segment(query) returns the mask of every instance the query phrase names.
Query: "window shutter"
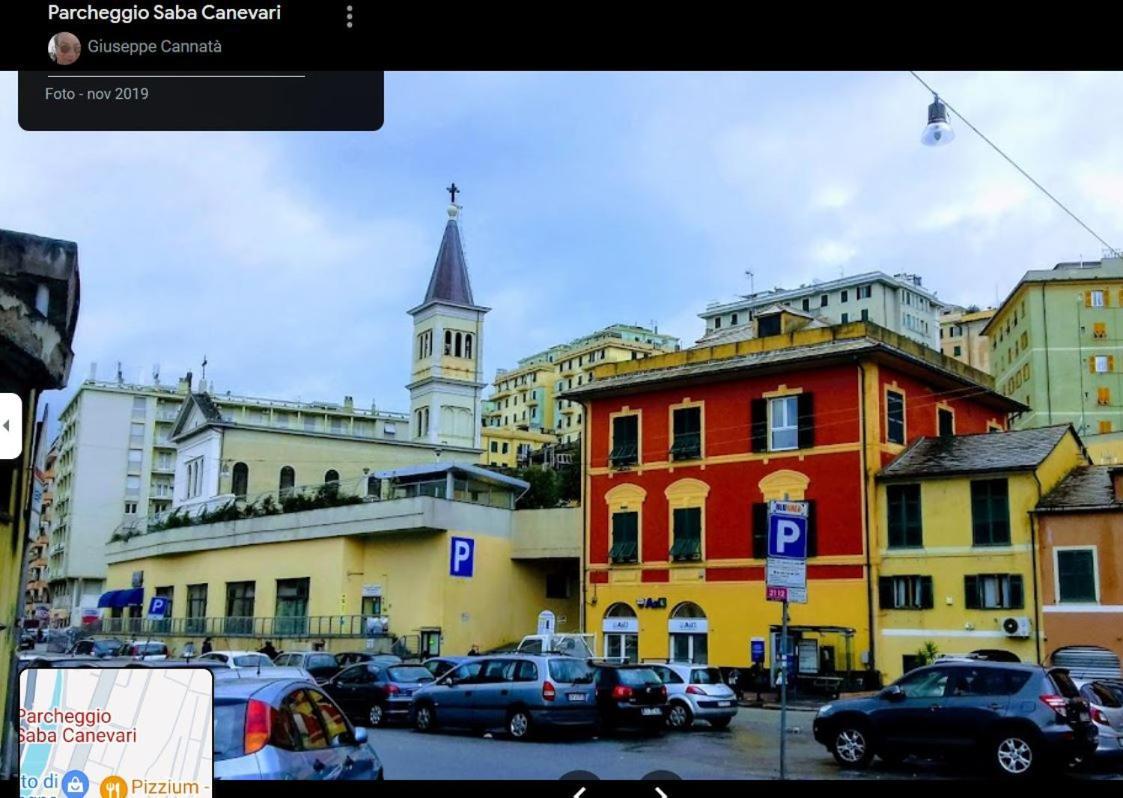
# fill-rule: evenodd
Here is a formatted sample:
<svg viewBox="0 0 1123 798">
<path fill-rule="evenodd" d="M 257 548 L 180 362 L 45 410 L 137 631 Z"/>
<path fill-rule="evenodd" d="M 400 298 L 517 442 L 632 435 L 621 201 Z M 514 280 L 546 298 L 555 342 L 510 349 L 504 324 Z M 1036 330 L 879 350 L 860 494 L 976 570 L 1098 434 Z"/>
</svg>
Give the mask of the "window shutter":
<svg viewBox="0 0 1123 798">
<path fill-rule="evenodd" d="M 1095 356 L 1091 356 L 1089 359 L 1089 369 L 1090 373 L 1096 373 L 1096 367 Z"/>
<path fill-rule="evenodd" d="M 814 447 L 814 428 L 813 395 L 809 393 L 798 394 L 797 402 L 798 420 L 798 448 L 802 449 Z"/>
<path fill-rule="evenodd" d="M 894 599 L 892 578 L 883 576 L 878 579 L 879 599 L 879 605 L 881 609 L 894 609 Z"/>
<path fill-rule="evenodd" d="M 753 399 L 750 406 L 751 414 L 751 452 L 757 452 L 767 451 L 767 440 L 768 436 L 767 423 L 767 399 Z"/>
<path fill-rule="evenodd" d="M 979 609 L 980 605 L 978 591 L 978 578 L 974 575 L 966 575 L 964 579 L 965 585 L 965 608 L 970 609 Z"/>
<path fill-rule="evenodd" d="M 932 609 L 934 606 L 934 601 L 933 578 L 930 576 L 922 576 L 920 579 L 920 609 Z"/>
<path fill-rule="evenodd" d="M 1014 574 L 1009 576 L 1009 609 L 1023 609 L 1025 605 L 1023 576 L 1019 574 Z"/>
<path fill-rule="evenodd" d="M 1107 371 L 1110 373 L 1114 372 L 1114 355 L 1108 355 L 1107 358 L 1108 363 L 1107 364 Z"/>
<path fill-rule="evenodd" d="M 1087 290 L 1084 295 L 1085 303 L 1085 307 L 1091 307 L 1092 302 L 1091 297 L 1092 293 L 1091 290 Z"/>
<path fill-rule="evenodd" d="M 762 559 L 767 558 L 767 517 L 768 507 L 767 503 L 753 503 L 752 508 L 751 528 L 752 546 L 752 557 Z"/>
<path fill-rule="evenodd" d="M 1103 290 L 1104 303 L 1104 307 L 1111 307 L 1110 298 L 1110 290 Z"/>
<path fill-rule="evenodd" d="M 808 530 L 807 553 L 807 557 L 813 557 L 818 555 L 818 539 L 816 503 L 813 499 L 808 502 Z"/>
</svg>

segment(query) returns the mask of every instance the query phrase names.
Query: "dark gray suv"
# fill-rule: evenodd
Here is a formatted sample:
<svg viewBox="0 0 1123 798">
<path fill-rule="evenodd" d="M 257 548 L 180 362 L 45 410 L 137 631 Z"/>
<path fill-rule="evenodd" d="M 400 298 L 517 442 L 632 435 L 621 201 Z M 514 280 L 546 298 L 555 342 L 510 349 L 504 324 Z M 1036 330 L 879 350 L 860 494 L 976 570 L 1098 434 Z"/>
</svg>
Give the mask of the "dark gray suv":
<svg viewBox="0 0 1123 798">
<path fill-rule="evenodd" d="M 828 748 L 842 767 L 859 768 L 867 766 L 875 754 L 891 764 L 913 754 L 979 753 L 999 776 L 1026 777 L 1048 764 L 1063 765 L 1091 754 L 1096 749 L 1096 730 L 1091 721 L 1089 708 L 1066 671 L 1033 665 L 977 661 L 973 662 L 942 662 L 912 671 L 874 696 L 836 701 L 821 708 L 813 724 L 814 738 Z"/>
</svg>

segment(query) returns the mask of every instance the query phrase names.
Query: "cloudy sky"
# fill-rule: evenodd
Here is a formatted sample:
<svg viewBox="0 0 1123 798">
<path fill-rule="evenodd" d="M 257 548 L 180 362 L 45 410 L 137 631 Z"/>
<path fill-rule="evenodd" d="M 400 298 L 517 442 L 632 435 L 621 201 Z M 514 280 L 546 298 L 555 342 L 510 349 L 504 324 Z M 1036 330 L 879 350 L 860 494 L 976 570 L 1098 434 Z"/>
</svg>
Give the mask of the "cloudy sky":
<svg viewBox="0 0 1123 798">
<path fill-rule="evenodd" d="M 614 322 L 651 323 L 692 343 L 703 331 L 696 314 L 709 302 L 747 291 L 750 269 L 758 289 L 871 270 L 916 272 L 945 301 L 986 305 L 1005 295 L 1026 269 L 1101 255 L 1101 246 L 959 122 L 955 143 L 935 150 L 919 145 L 930 95 L 906 73 L 698 74 L 388 74 L 385 125 L 378 133 L 25 133 L 17 127 L 15 73 L 0 73 L 0 227 L 78 241 L 83 296 L 71 386 L 86 378 L 92 361 L 107 380 L 121 360 L 127 380 L 148 379 L 157 362 L 166 383 L 207 357 L 217 391 L 280 398 L 338 401 L 346 394 L 389 410 L 406 410 L 412 308 L 424 294 L 444 223 L 449 180 L 462 187 L 463 232 L 476 301 L 489 306 L 484 364 L 487 375 L 525 355 Z M 1115 246 L 1123 245 L 1123 78 L 1118 74 L 925 73 L 936 89 Z M 66 396 L 50 395 L 55 414 Z"/>
</svg>

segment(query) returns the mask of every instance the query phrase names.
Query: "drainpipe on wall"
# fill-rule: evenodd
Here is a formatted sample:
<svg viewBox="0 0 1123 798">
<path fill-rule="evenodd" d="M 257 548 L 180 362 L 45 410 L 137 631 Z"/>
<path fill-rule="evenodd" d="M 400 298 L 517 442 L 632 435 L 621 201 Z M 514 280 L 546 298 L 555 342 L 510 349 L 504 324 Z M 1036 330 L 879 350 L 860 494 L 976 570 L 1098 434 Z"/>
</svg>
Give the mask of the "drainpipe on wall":
<svg viewBox="0 0 1123 798">
<path fill-rule="evenodd" d="M 1027 513 L 1029 517 L 1031 540 L 1031 553 L 1033 588 L 1033 596 L 1035 655 L 1037 664 L 1042 664 L 1041 645 L 1041 630 L 1038 626 L 1039 620 L 1044 616 L 1040 609 L 1037 555 L 1037 532 L 1035 512 L 1031 508 Z M 1036 470 L 1033 474 L 1037 488 L 1038 502 L 1042 499 L 1044 491 Z"/>
<path fill-rule="evenodd" d="M 859 396 L 860 456 L 864 520 L 866 585 L 867 599 L 867 619 L 869 630 L 869 661 L 866 668 L 873 671 L 876 667 L 876 642 L 872 579 L 871 542 L 870 528 L 871 522 L 869 505 L 867 465 L 866 461 L 865 370 L 860 360 L 854 358 L 859 374 Z"/>
<path fill-rule="evenodd" d="M 591 406 L 591 399 L 588 405 L 585 400 L 579 400 L 584 419 L 583 430 L 580 436 L 579 470 L 580 478 L 580 507 L 582 522 L 582 550 L 579 565 L 580 594 L 579 631 L 583 634 L 587 633 L 586 623 L 587 571 L 586 567 L 587 561 L 588 530 L 587 521 L 588 516 L 587 499 L 588 460 L 587 456 L 592 419 L 590 414 Z"/>
</svg>

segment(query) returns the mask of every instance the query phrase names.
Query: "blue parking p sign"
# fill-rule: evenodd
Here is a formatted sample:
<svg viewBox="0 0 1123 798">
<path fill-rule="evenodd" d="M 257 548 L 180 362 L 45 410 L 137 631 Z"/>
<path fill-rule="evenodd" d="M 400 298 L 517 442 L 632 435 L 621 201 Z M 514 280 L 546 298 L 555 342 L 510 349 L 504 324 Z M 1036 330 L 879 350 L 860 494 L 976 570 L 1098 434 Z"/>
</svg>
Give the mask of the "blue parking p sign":
<svg viewBox="0 0 1123 798">
<path fill-rule="evenodd" d="M 768 516 L 768 557 L 775 558 L 805 560 L 807 556 L 808 530 L 808 520 L 805 507 L 789 503 L 792 512 L 784 512 L 789 508 L 778 502 L 773 504 Z"/>
<path fill-rule="evenodd" d="M 148 618 L 165 619 L 169 613 L 170 608 L 168 598 L 161 596 L 155 596 L 151 598 L 148 611 Z"/>
<path fill-rule="evenodd" d="M 450 560 L 450 576 L 469 578 L 473 576 L 474 568 L 474 540 L 469 538 L 451 537 Z"/>
</svg>

